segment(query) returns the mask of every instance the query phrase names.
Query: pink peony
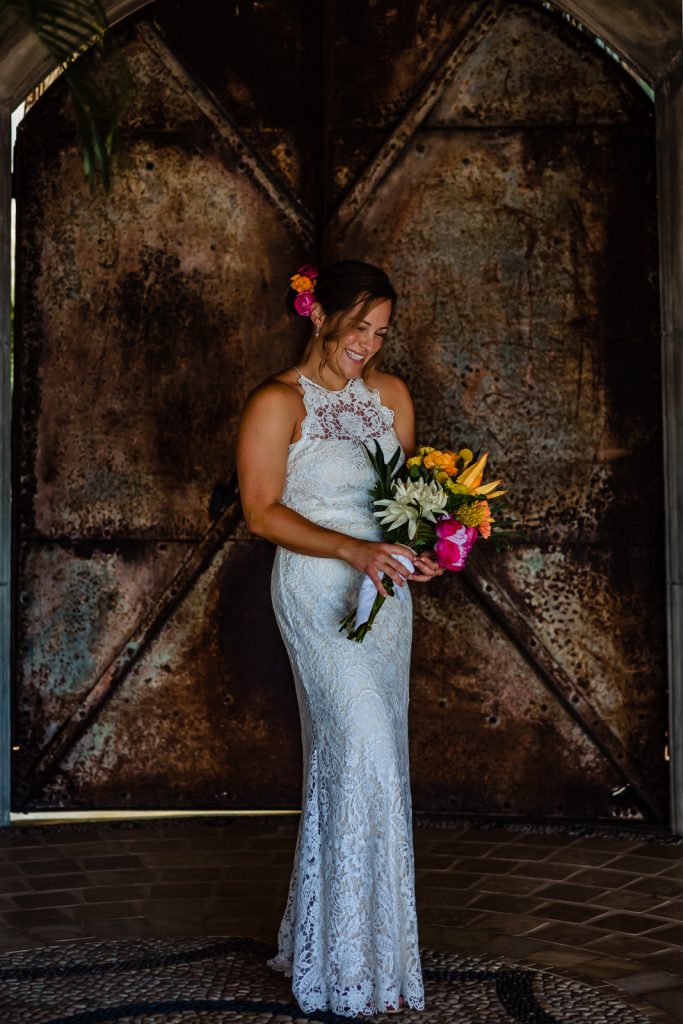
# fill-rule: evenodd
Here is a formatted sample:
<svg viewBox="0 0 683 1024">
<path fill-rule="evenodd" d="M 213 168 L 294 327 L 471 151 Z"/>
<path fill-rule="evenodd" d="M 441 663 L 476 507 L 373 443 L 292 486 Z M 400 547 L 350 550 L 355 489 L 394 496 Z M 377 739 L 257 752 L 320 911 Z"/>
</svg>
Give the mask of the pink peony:
<svg viewBox="0 0 683 1024">
<path fill-rule="evenodd" d="M 453 571 L 458 571 L 464 568 L 468 555 L 478 535 L 477 527 L 467 527 L 454 518 L 449 516 L 448 518 L 440 519 L 436 525 L 435 530 L 438 539 L 434 547 L 434 552 L 439 563 L 443 568 Z"/>
<path fill-rule="evenodd" d="M 318 276 L 318 271 L 314 264 L 307 263 L 297 269 L 297 274 L 311 278 L 311 280 L 315 280 Z"/>
<path fill-rule="evenodd" d="M 294 300 L 294 307 L 298 314 L 302 316 L 310 316 L 310 313 L 315 300 L 312 291 L 304 291 L 299 293 Z"/>
</svg>

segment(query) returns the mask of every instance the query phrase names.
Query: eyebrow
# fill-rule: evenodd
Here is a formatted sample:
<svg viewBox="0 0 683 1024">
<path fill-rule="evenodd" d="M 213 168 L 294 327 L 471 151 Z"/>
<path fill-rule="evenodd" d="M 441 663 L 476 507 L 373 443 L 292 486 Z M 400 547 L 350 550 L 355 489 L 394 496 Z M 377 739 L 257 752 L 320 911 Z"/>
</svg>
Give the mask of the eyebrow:
<svg viewBox="0 0 683 1024">
<path fill-rule="evenodd" d="M 363 325 L 371 326 L 369 322 L 366 320 L 360 322 Z M 388 325 L 383 327 L 378 328 L 378 330 L 388 330 Z"/>
</svg>

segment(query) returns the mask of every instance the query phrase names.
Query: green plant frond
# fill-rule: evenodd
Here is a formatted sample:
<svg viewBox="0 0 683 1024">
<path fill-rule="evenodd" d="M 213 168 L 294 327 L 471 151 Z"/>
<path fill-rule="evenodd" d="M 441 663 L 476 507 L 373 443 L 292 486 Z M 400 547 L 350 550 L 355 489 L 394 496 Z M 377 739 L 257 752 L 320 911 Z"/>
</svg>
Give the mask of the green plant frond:
<svg viewBox="0 0 683 1024">
<path fill-rule="evenodd" d="M 400 447 L 396 449 L 387 465 L 384 454 L 377 440 L 374 438 L 375 453 L 371 452 L 367 445 L 363 444 L 376 477 L 376 481 L 370 493 L 373 500 L 392 497 L 392 485 L 394 477 L 393 472 L 400 457 L 401 452 Z"/>
<path fill-rule="evenodd" d="M 393 477 L 395 470 L 401 455 L 401 451 L 400 447 L 397 447 L 388 464 L 388 469 L 392 476 Z"/>
<path fill-rule="evenodd" d="M 93 188 L 96 172 L 100 173 L 105 191 L 110 188 L 112 157 L 120 152 L 122 140 L 121 121 L 132 97 L 134 82 L 122 53 L 111 37 L 105 8 L 101 0 L 0 0 L 0 13 L 6 9 L 18 16 L 38 38 L 61 70 L 72 99 L 85 176 Z"/>
</svg>

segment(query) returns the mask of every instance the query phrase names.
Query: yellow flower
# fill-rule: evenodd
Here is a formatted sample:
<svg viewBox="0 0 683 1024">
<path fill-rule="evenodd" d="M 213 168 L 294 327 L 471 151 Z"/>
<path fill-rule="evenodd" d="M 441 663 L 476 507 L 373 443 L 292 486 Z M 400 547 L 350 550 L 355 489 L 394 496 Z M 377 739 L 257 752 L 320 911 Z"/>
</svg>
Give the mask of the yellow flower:
<svg viewBox="0 0 683 1024">
<path fill-rule="evenodd" d="M 290 278 L 292 288 L 298 292 L 309 291 L 313 291 L 314 287 L 314 282 L 308 276 L 296 274 Z"/>
<path fill-rule="evenodd" d="M 452 514 L 456 520 L 469 527 L 476 527 L 479 531 L 482 537 L 489 538 L 491 531 L 491 517 L 490 508 L 486 499 L 472 504 L 463 505 L 454 509 Z"/>
<path fill-rule="evenodd" d="M 471 494 L 471 489 L 451 479 L 446 482 L 446 486 L 453 494 Z"/>
<path fill-rule="evenodd" d="M 417 455 L 407 460 L 407 467 L 411 468 L 415 466 L 421 466 L 423 461 L 423 456 Z"/>
<path fill-rule="evenodd" d="M 436 450 L 432 447 L 426 446 L 418 447 L 418 454 L 423 455 L 423 456 L 435 451 Z"/>
<path fill-rule="evenodd" d="M 484 467 L 489 453 L 485 452 L 475 463 L 469 466 L 457 477 L 457 481 L 471 488 L 476 488 L 480 485 L 483 474 Z"/>
<path fill-rule="evenodd" d="M 494 490 L 501 482 L 501 480 L 496 480 L 494 481 L 474 488 L 476 494 L 485 495 L 490 498 L 502 495 L 506 492 L 503 490 Z"/>
<path fill-rule="evenodd" d="M 472 461 L 473 457 L 473 452 L 467 448 L 463 448 L 459 453 L 459 456 L 463 459 L 464 469 Z"/>
</svg>

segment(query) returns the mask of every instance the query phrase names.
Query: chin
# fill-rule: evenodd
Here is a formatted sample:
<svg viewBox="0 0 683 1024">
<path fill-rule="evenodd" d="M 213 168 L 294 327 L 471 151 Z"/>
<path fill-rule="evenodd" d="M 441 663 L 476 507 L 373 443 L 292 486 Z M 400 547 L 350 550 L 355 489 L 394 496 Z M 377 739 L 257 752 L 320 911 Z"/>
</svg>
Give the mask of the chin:
<svg viewBox="0 0 683 1024">
<path fill-rule="evenodd" d="M 356 363 L 345 357 L 343 371 L 348 378 L 360 376 L 364 370 L 366 365 L 366 362 Z"/>
</svg>

